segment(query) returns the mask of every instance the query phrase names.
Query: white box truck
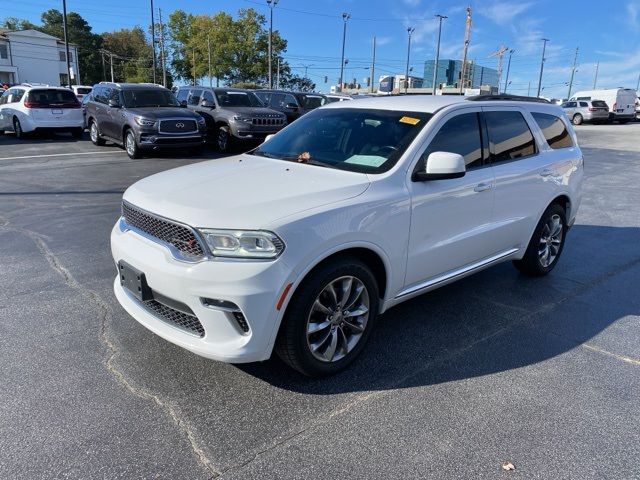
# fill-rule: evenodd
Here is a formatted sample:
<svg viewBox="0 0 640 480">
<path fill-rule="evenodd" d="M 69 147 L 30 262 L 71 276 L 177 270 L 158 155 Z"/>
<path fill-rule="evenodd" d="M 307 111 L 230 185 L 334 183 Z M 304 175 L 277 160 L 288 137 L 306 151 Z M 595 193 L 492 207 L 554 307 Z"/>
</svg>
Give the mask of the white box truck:
<svg viewBox="0 0 640 480">
<path fill-rule="evenodd" d="M 606 102 L 609 108 L 609 119 L 618 121 L 620 123 L 626 123 L 635 119 L 635 105 L 637 97 L 636 90 L 625 88 L 613 88 L 611 89 L 603 89 L 579 91 L 573 94 L 570 100 L 602 100 Z"/>
</svg>

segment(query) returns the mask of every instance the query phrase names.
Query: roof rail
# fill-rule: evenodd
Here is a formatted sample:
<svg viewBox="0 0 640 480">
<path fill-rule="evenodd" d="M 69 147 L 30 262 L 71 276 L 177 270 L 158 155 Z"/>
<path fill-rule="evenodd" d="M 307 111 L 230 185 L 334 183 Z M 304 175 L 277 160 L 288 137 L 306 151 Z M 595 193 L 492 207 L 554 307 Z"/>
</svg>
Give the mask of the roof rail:
<svg viewBox="0 0 640 480">
<path fill-rule="evenodd" d="M 549 104 L 551 102 L 543 98 L 526 96 L 522 96 L 505 94 L 498 94 L 494 95 L 488 94 L 483 95 L 479 95 L 467 97 L 467 100 L 472 101 L 517 101 L 526 102 L 541 103 L 545 103 Z"/>
</svg>

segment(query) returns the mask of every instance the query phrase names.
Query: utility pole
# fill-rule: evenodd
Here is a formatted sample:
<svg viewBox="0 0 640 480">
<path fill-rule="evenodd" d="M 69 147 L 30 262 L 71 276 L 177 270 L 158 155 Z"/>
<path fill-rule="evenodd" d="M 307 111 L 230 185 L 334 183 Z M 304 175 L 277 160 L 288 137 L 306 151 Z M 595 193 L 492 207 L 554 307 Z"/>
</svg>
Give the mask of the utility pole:
<svg viewBox="0 0 640 480">
<path fill-rule="evenodd" d="M 167 85 L 167 80 L 166 63 L 164 43 L 164 25 L 162 19 L 162 12 L 159 7 L 159 14 L 160 32 L 161 36 L 160 40 L 161 56 L 161 62 L 163 82 L 163 86 L 166 87 Z"/>
<path fill-rule="evenodd" d="M 280 88 L 280 58 L 278 55 L 277 62 L 277 70 L 276 85 L 276 89 L 279 90 Z"/>
<path fill-rule="evenodd" d="M 470 41 L 470 36 L 472 24 L 472 18 L 471 16 L 472 10 L 470 5 L 466 9 L 467 15 L 465 25 L 463 56 L 461 69 L 460 88 L 460 94 L 462 95 L 464 91 L 466 84 L 466 66 L 467 60 L 468 48 Z"/>
<path fill-rule="evenodd" d="M 268 85 L 270 89 L 273 88 L 272 75 L 272 43 L 273 21 L 273 9 L 277 4 L 279 0 L 266 0 L 268 5 L 270 9 L 270 23 L 268 41 Z"/>
<path fill-rule="evenodd" d="M 196 59 L 195 50 L 192 50 L 193 68 L 193 84 L 195 87 L 196 83 Z"/>
<path fill-rule="evenodd" d="M 310 64 L 306 65 L 302 65 L 304 68 L 304 78 L 308 78 L 307 73 L 307 69 L 310 67 L 314 66 L 314 64 Z"/>
<path fill-rule="evenodd" d="M 114 65 L 113 67 L 114 54 L 110 52 L 110 67 L 111 81 L 113 84 L 114 80 Z"/>
<path fill-rule="evenodd" d="M 432 95 L 436 95 L 436 86 L 437 72 L 439 60 L 439 55 L 441 38 L 442 24 L 442 20 L 449 17 L 438 14 L 434 16 L 439 18 L 439 26 L 437 46 L 436 52 L 436 56 L 434 66 L 432 86 L 433 88 Z"/>
<path fill-rule="evenodd" d="M 372 61 L 371 72 L 370 89 L 370 93 L 374 93 L 374 84 L 375 70 L 376 48 L 376 38 L 374 35 L 373 40 L 373 52 Z"/>
<path fill-rule="evenodd" d="M 509 52 L 509 56 L 507 70 L 505 81 L 504 92 L 506 95 L 508 84 L 508 80 L 510 71 L 510 67 L 512 55 L 515 51 L 516 50 L 512 49 Z"/>
<path fill-rule="evenodd" d="M 106 81 L 106 67 L 105 60 L 104 51 L 101 51 L 102 63 L 103 77 L 103 81 Z"/>
<path fill-rule="evenodd" d="M 407 29 L 408 35 L 408 40 L 407 57 L 405 74 L 404 85 L 405 94 L 407 94 L 408 90 L 409 80 L 409 68 L 410 56 L 411 38 L 412 34 L 415 30 L 416 29 L 412 27 L 408 27 Z"/>
<path fill-rule="evenodd" d="M 156 69 L 157 71 L 156 62 L 156 56 L 155 35 L 154 12 L 153 0 L 150 0 L 151 18 L 151 33 L 152 55 L 152 68 L 153 74 L 152 72 L 153 83 L 156 84 Z"/>
<path fill-rule="evenodd" d="M 579 47 L 576 47 L 576 48 L 572 70 L 570 79 L 568 92 L 567 99 L 571 97 L 572 86 L 573 84 L 574 76 L 576 69 L 577 59 L 578 55 Z"/>
<path fill-rule="evenodd" d="M 596 88 L 597 81 L 599 66 L 599 60 L 596 65 L 595 75 L 594 79 L 593 88 L 594 91 Z"/>
<path fill-rule="evenodd" d="M 539 78 L 537 94 L 537 97 L 540 97 L 541 90 L 541 86 L 543 71 L 545 59 L 546 44 L 549 40 L 550 39 L 543 38 L 543 48 L 541 62 Z"/>
<path fill-rule="evenodd" d="M 636 91 L 637 93 L 640 88 L 640 74 L 639 73 L 636 89 Z"/>
<path fill-rule="evenodd" d="M 342 15 L 344 25 L 343 26 L 342 48 L 341 61 L 340 73 L 339 82 L 339 86 L 338 91 L 342 91 L 343 80 L 344 66 L 345 45 L 346 37 L 347 22 L 350 17 L 349 13 L 344 12 Z"/>
<path fill-rule="evenodd" d="M 208 72 L 210 88 L 212 85 L 212 81 L 211 60 L 211 52 L 210 37 L 208 34 L 207 39 L 208 59 Z"/>
<path fill-rule="evenodd" d="M 66 6 L 66 0 L 62 0 L 63 8 L 63 35 L 64 39 L 66 56 L 67 75 L 68 85 L 71 89 L 71 76 L 70 55 L 68 37 L 68 32 Z"/>
<path fill-rule="evenodd" d="M 531 82 L 530 80 L 528 83 L 527 97 L 528 96 L 530 96 Z"/>
</svg>

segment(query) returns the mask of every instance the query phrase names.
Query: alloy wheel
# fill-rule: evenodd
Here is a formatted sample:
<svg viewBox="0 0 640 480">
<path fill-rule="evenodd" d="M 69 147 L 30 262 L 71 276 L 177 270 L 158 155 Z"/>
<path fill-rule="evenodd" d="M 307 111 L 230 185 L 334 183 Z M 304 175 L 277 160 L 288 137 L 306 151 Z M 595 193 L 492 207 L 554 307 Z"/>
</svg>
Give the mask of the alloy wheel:
<svg viewBox="0 0 640 480">
<path fill-rule="evenodd" d="M 126 150 L 130 157 L 131 156 L 135 156 L 136 150 L 135 139 L 132 133 L 130 132 L 126 134 L 125 145 Z"/>
<path fill-rule="evenodd" d="M 562 240 L 563 226 L 561 218 L 558 214 L 554 214 L 548 219 L 543 228 L 539 243 L 538 256 L 541 264 L 545 269 L 554 262 L 559 252 Z"/>
<path fill-rule="evenodd" d="M 325 362 L 336 362 L 340 360 L 353 350 L 362 337 L 369 319 L 370 305 L 369 293 L 363 282 L 354 276 L 344 276 L 329 282 L 316 298 L 308 316 L 306 330 L 308 347 L 311 354 L 318 360 Z"/>
<path fill-rule="evenodd" d="M 90 136 L 93 143 L 97 143 L 98 141 L 98 131 L 95 122 L 92 122 L 90 128 Z"/>
<path fill-rule="evenodd" d="M 228 142 L 228 134 L 225 130 L 221 129 L 220 128 L 218 135 L 218 144 L 219 150 L 224 152 L 227 148 Z"/>
</svg>

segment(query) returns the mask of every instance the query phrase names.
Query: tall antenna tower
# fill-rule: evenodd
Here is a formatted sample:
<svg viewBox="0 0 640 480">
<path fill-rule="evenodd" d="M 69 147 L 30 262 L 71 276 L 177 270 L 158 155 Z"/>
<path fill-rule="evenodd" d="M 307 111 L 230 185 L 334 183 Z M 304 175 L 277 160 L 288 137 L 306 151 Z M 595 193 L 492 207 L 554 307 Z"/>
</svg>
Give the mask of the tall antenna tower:
<svg viewBox="0 0 640 480">
<path fill-rule="evenodd" d="M 509 50 L 505 45 L 501 45 L 498 50 L 489 55 L 489 58 L 494 57 L 498 58 L 497 70 L 498 80 L 497 79 L 498 90 L 501 83 L 502 67 L 503 57 L 505 53 Z"/>
<path fill-rule="evenodd" d="M 470 41 L 470 36 L 472 24 L 472 10 L 470 5 L 466 9 L 467 15 L 465 25 L 464 39 L 463 54 L 461 70 L 460 85 L 460 94 L 463 94 L 464 89 L 467 84 L 467 59 L 468 49 Z"/>
</svg>

